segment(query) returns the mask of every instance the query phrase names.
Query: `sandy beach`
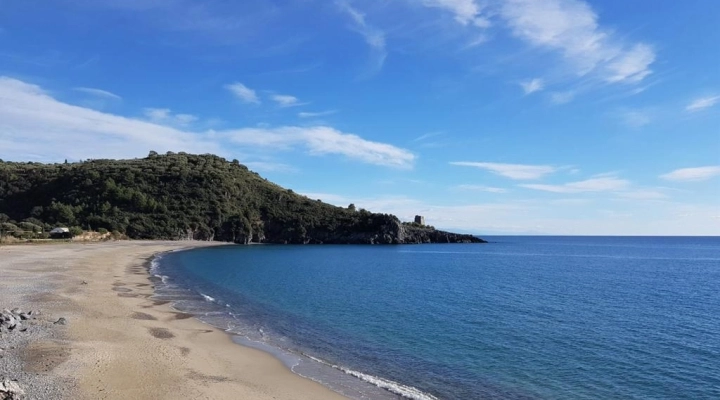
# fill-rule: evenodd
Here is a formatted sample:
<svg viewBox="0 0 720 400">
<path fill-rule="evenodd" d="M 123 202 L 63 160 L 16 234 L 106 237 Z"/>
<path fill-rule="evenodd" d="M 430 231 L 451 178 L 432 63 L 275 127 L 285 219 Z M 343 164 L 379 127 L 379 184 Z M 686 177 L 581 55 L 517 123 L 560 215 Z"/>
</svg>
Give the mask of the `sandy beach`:
<svg viewBox="0 0 720 400">
<path fill-rule="evenodd" d="M 294 374 L 272 356 L 261 351 L 234 344 L 227 334 L 174 310 L 165 302 L 152 299 L 153 289 L 144 263 L 156 253 L 177 249 L 218 244 L 201 242 L 157 242 L 124 241 L 120 242 L 0 246 L 0 309 L 40 310 L 39 318 L 23 323 L 24 331 L 4 332 L 0 337 L 0 378 L 15 379 L 30 399 L 339 399 L 343 397 L 317 383 Z M 66 325 L 54 323 L 61 318 L 66 318 Z"/>
</svg>

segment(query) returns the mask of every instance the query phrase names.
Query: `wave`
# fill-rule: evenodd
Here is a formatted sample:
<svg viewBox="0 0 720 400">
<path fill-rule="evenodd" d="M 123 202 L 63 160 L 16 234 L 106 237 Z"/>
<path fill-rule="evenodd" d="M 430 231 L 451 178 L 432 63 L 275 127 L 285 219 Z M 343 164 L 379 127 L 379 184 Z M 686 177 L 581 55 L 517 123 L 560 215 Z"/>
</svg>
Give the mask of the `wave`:
<svg viewBox="0 0 720 400">
<path fill-rule="evenodd" d="M 207 301 L 210 302 L 215 302 L 216 299 L 212 297 L 202 293 L 199 294 Z"/>
<path fill-rule="evenodd" d="M 341 371 L 346 374 L 354 377 L 395 394 L 411 400 L 439 400 L 438 398 L 430 394 L 424 392 L 414 387 L 401 384 L 391 380 L 364 373 L 340 366 L 332 364 L 307 354 L 302 354 L 306 357 L 312 360 Z"/>
</svg>

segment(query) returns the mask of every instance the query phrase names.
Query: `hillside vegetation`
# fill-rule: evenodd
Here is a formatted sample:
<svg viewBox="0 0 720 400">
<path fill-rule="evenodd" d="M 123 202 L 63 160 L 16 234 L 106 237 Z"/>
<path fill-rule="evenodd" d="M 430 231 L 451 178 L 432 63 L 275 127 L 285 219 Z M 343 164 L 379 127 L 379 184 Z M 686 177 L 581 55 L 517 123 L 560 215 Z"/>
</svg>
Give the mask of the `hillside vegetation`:
<svg viewBox="0 0 720 400">
<path fill-rule="evenodd" d="M 53 164 L 0 162 L 0 231 L 18 235 L 48 230 L 56 226 L 66 226 L 77 232 L 83 230 L 107 231 L 137 239 L 184 239 L 229 241 L 241 243 L 259 242 L 272 243 L 412 243 L 435 242 L 476 242 L 481 240 L 469 235 L 459 235 L 401 223 L 396 216 L 333 206 L 298 194 L 267 181 L 235 160 L 230 162 L 217 156 L 167 153 L 163 155 L 152 152 L 147 158 L 127 160 L 92 160 L 76 163 Z"/>
</svg>

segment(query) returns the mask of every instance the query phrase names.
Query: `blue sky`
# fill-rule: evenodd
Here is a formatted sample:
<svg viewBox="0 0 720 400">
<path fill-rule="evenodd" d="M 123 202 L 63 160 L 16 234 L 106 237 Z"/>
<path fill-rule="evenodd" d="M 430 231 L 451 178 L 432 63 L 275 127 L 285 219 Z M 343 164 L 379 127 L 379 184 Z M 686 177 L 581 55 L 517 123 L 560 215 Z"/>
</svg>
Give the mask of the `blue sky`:
<svg viewBox="0 0 720 400">
<path fill-rule="evenodd" d="M 0 159 L 41 161 L 144 157 L 150 150 L 216 154 L 241 161 L 270 180 L 309 196 L 344 206 L 352 202 L 373 211 L 393 213 L 406 220 L 420 213 L 434 226 L 483 234 L 579 234 L 720 235 L 720 33 L 720 4 L 704 1 L 461 0 L 248 1 L 190 0 L 0 0 Z"/>
</svg>

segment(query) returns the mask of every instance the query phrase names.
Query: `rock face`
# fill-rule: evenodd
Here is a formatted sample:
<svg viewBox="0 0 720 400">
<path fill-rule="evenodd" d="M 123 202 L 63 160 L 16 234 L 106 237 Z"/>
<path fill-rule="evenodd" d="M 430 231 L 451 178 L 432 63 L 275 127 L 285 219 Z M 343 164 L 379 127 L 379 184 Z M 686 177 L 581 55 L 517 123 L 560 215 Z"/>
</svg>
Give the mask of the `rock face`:
<svg viewBox="0 0 720 400">
<path fill-rule="evenodd" d="M 434 228 L 401 223 L 398 219 L 390 215 L 376 215 L 372 224 L 360 229 L 356 226 L 349 228 L 338 227 L 338 229 L 330 230 L 324 227 L 317 227 L 309 229 L 301 229 L 290 233 L 283 224 L 265 223 L 263 231 L 255 234 L 253 238 L 243 237 L 235 242 L 246 244 L 251 243 L 296 244 L 411 244 L 434 243 L 488 243 L 474 235 L 459 234 L 436 230 Z"/>
</svg>

